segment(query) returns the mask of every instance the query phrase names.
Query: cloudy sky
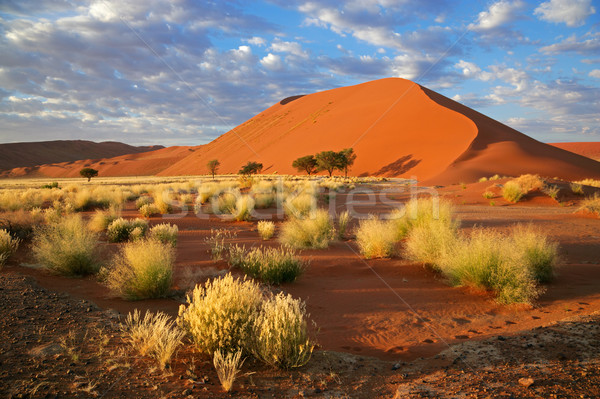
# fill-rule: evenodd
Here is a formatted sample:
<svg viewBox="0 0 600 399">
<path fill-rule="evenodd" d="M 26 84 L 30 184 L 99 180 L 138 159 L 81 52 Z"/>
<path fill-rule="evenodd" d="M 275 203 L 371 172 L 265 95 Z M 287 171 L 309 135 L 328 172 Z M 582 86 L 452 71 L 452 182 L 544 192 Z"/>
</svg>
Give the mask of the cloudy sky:
<svg viewBox="0 0 600 399">
<path fill-rule="evenodd" d="M 293 0 L 237 1 L 157 0 L 1 0 L 0 5 L 0 143 L 60 139 L 115 140 L 134 144 L 193 145 L 206 143 L 283 98 L 388 77 L 402 77 L 420 83 L 542 141 L 600 141 L 600 2 L 591 0 L 501 1 L 385 0 L 313 1 Z"/>
</svg>

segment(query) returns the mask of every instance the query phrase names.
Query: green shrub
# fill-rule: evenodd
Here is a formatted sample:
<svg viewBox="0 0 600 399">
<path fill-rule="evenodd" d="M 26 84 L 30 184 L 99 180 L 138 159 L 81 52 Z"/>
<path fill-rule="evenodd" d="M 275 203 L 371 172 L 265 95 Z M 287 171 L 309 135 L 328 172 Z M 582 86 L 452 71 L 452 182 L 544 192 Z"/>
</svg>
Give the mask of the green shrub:
<svg viewBox="0 0 600 399">
<path fill-rule="evenodd" d="M 254 322 L 253 329 L 253 340 L 252 351 L 255 357 L 270 365 L 278 368 L 287 369 L 303 366 L 309 361 L 315 344 L 309 336 L 306 317 L 305 304 L 301 301 L 281 293 L 276 296 L 272 297 L 262 305 L 260 313 Z"/>
<path fill-rule="evenodd" d="M 203 285 L 197 285 L 191 295 L 187 297 L 187 305 L 180 305 L 178 323 L 188 334 L 199 351 L 204 353 L 211 354 L 218 350 L 233 352 L 240 350 L 247 352 L 251 346 L 253 330 L 253 326 L 263 299 L 259 285 L 251 280 L 234 279 L 231 274 L 208 281 Z"/>
<path fill-rule="evenodd" d="M 296 254 L 292 249 L 286 248 L 263 248 L 261 247 L 253 248 L 248 251 L 243 247 L 235 246 L 229 248 L 229 261 L 231 266 L 239 268 L 251 276 L 258 278 L 270 284 L 278 284 L 295 281 L 298 276 L 305 270 L 305 263 Z"/>
<path fill-rule="evenodd" d="M 295 248 L 327 248 L 334 233 L 333 223 L 330 216 L 326 210 L 317 210 L 313 217 L 305 219 L 292 218 L 283 223 L 281 227 L 280 240 L 283 244 Z"/>
<path fill-rule="evenodd" d="M 356 240 L 361 254 L 367 258 L 391 257 L 395 255 L 396 251 L 397 233 L 394 225 L 388 221 L 384 221 L 373 218 L 369 219 L 364 219 L 359 222 L 359 226 L 356 232 Z"/>
<path fill-rule="evenodd" d="M 570 184 L 570 188 L 572 192 L 576 195 L 584 195 L 583 185 L 578 183 L 574 183 L 576 182 Z"/>
<path fill-rule="evenodd" d="M 0 229 L 0 270 L 6 261 L 18 248 L 20 241 L 18 238 L 13 238 L 8 231 L 4 229 Z"/>
<path fill-rule="evenodd" d="M 502 195 L 505 200 L 515 203 L 519 201 L 525 194 L 518 182 L 512 181 L 508 181 L 503 187 L 502 191 Z"/>
<path fill-rule="evenodd" d="M 165 297 L 169 292 L 171 286 L 175 253 L 171 246 L 155 240 L 141 240 L 136 242 L 126 243 L 115 257 L 110 268 L 106 274 L 106 282 L 111 290 L 125 299 L 134 300 Z"/>
<path fill-rule="evenodd" d="M 551 281 L 554 275 L 554 271 L 559 260 L 558 249 L 558 245 L 554 242 L 550 241 L 544 234 L 530 226 L 517 225 L 512 230 L 510 237 L 511 242 L 507 244 L 507 252 L 510 252 L 515 259 L 512 261 L 527 268 L 538 282 L 547 282 Z"/>
<path fill-rule="evenodd" d="M 259 221 L 257 225 L 257 229 L 259 234 L 263 240 L 268 240 L 274 235 L 275 229 L 275 224 L 271 221 Z"/>
<path fill-rule="evenodd" d="M 159 311 L 155 314 L 147 311 L 142 319 L 140 312 L 136 309 L 133 313 L 129 313 L 124 323 L 121 327 L 126 336 L 126 339 L 133 348 L 142 356 L 150 356 L 156 360 L 161 370 L 163 370 L 170 365 L 171 359 L 181 344 L 185 333 L 178 328 L 169 316 Z"/>
<path fill-rule="evenodd" d="M 164 223 L 153 226 L 150 230 L 150 237 L 159 241 L 163 243 L 169 244 L 173 247 L 176 247 L 177 243 L 178 229 L 178 225 L 171 225 L 167 223 Z"/>
<path fill-rule="evenodd" d="M 148 222 L 142 219 L 137 218 L 132 220 L 128 219 L 119 218 L 111 222 L 107 229 L 107 236 L 110 242 L 122 242 L 127 241 L 133 238 L 140 238 L 145 236 L 148 228 Z M 133 233 L 135 229 L 137 231 Z"/>
<path fill-rule="evenodd" d="M 39 228 L 35 230 L 32 245 L 32 249 L 35 259 L 45 267 L 60 274 L 67 275 L 84 275 L 98 272 L 99 264 L 97 260 L 97 250 L 98 242 L 97 235 L 90 231 L 80 215 L 71 215 L 60 222 Z"/>
</svg>

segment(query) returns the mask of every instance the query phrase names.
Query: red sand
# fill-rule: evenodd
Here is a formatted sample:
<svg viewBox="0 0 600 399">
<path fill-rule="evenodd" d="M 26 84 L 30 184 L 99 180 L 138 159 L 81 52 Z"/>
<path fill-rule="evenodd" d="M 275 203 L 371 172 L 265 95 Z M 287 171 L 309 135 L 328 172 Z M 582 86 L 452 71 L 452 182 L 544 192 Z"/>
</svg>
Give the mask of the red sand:
<svg viewBox="0 0 600 399">
<path fill-rule="evenodd" d="M 592 159 L 596 160 L 600 160 L 600 142 L 569 142 L 567 143 L 551 143 L 551 145 Z"/>
<path fill-rule="evenodd" d="M 298 172 L 291 166 L 293 159 L 325 150 L 339 150 L 350 147 L 354 148 L 357 158 L 350 174 L 404 177 L 415 177 L 428 184 L 446 184 L 475 181 L 482 176 L 490 176 L 496 173 L 515 176 L 526 173 L 535 173 L 548 177 L 560 177 L 567 180 L 587 178 L 600 178 L 600 162 L 539 142 L 452 100 L 407 80 L 395 78 L 389 78 L 287 99 L 274 105 L 208 144 L 200 147 L 158 150 L 160 161 L 141 158 L 119 157 L 88 165 L 80 162 L 40 168 L 36 173 L 51 176 L 76 176 L 82 166 L 98 167 L 101 175 L 192 175 L 209 173 L 205 164 L 213 158 L 221 162 L 220 173 L 236 173 L 247 161 L 258 161 L 264 165 L 263 173 L 293 174 Z M 28 171 L 14 174 L 27 175 Z"/>
</svg>

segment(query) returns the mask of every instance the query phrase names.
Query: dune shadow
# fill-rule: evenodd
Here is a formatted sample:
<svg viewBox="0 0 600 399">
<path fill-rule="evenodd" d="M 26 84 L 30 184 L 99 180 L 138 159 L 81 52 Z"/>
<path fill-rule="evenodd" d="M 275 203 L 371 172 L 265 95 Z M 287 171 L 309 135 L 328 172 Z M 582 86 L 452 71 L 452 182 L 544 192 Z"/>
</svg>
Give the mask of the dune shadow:
<svg viewBox="0 0 600 399">
<path fill-rule="evenodd" d="M 282 105 L 285 105 L 300 98 L 306 96 L 304 95 L 295 95 L 286 98 L 280 101 L 281 106 Z"/>
<path fill-rule="evenodd" d="M 414 155 L 410 154 L 402 157 L 393 162 L 389 164 L 384 166 L 375 173 L 375 175 L 385 175 L 396 176 L 407 172 L 419 164 L 421 160 L 412 159 Z"/>
</svg>

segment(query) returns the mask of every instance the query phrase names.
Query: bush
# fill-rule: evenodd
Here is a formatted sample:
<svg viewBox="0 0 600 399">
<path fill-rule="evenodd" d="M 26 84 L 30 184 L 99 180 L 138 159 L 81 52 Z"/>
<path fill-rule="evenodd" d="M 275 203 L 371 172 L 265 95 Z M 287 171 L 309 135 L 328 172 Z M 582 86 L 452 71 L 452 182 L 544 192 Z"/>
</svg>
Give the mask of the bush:
<svg viewBox="0 0 600 399">
<path fill-rule="evenodd" d="M 589 179 L 585 179 L 580 181 L 574 182 L 576 183 L 587 186 L 595 187 L 600 188 L 600 180 Z"/>
<path fill-rule="evenodd" d="M 161 312 L 154 314 L 147 311 L 142 319 L 140 312 L 136 309 L 133 313 L 129 313 L 122 327 L 122 331 L 126 334 L 127 340 L 133 348 L 142 356 L 150 356 L 156 360 L 161 370 L 165 369 L 170 363 L 171 359 L 182 342 L 185 333 L 178 328 L 169 316 Z"/>
<path fill-rule="evenodd" d="M 187 305 L 180 305 L 178 323 L 189 335 L 200 352 L 211 354 L 218 350 L 228 352 L 247 351 L 252 341 L 253 325 L 262 301 L 262 294 L 258 284 L 251 280 L 234 279 L 230 273 L 225 276 L 208 281 L 203 285 L 197 285 L 191 295 L 187 297 Z"/>
<path fill-rule="evenodd" d="M 98 242 L 97 235 L 89 230 L 80 215 L 72 215 L 59 222 L 35 230 L 32 245 L 32 249 L 35 259 L 45 267 L 60 274 L 67 275 L 84 275 L 98 272 L 99 266 L 97 259 L 97 250 Z"/>
<path fill-rule="evenodd" d="M 288 195 L 285 199 L 283 204 L 286 215 L 293 217 L 299 218 L 303 218 L 313 214 L 317 209 L 317 201 L 315 196 L 311 194 L 307 193 L 303 193 L 297 194 L 293 193 Z"/>
<path fill-rule="evenodd" d="M 522 190 L 525 194 L 531 191 L 536 189 L 540 190 L 543 189 L 546 184 L 544 180 L 537 175 L 528 174 L 522 175 L 511 181 L 515 181 L 520 186 Z"/>
<path fill-rule="evenodd" d="M 484 198 L 489 199 L 493 198 L 496 195 L 491 191 L 487 190 L 482 194 Z"/>
<path fill-rule="evenodd" d="M 274 235 L 275 229 L 275 224 L 271 221 L 259 221 L 257 225 L 257 229 L 259 234 L 263 240 L 268 240 Z"/>
<path fill-rule="evenodd" d="M 120 208 L 111 207 L 108 211 L 101 210 L 97 210 L 90 220 L 89 226 L 92 231 L 99 232 L 107 229 L 110 224 L 116 219 L 120 218 L 121 212 Z"/>
<path fill-rule="evenodd" d="M 125 299 L 134 300 L 165 297 L 169 292 L 171 286 L 175 253 L 171 246 L 155 240 L 143 240 L 125 244 L 113 260 L 112 265 L 106 274 L 106 282 L 111 290 Z"/>
<path fill-rule="evenodd" d="M 7 212 L 0 213 L 0 229 L 6 230 L 13 237 L 21 239 L 27 239 L 33 234 L 34 228 L 38 224 L 42 223 L 43 219 L 39 212 L 39 208 L 35 208 L 30 212 L 22 210 Z"/>
<path fill-rule="evenodd" d="M 280 293 L 264 303 L 258 316 L 253 325 L 253 342 L 252 351 L 255 357 L 272 366 L 285 369 L 299 367 L 309 362 L 315 344 L 309 337 L 306 317 L 305 304 L 299 300 Z"/>
<path fill-rule="evenodd" d="M 235 215 L 236 205 L 239 194 L 237 191 L 228 191 L 221 194 L 217 197 L 210 197 L 210 206 L 209 210 L 216 214 L 231 214 Z"/>
<path fill-rule="evenodd" d="M 549 196 L 550 198 L 555 199 L 556 199 L 560 191 L 559 187 L 555 185 L 548 185 L 543 187 L 542 192 Z"/>
<path fill-rule="evenodd" d="M 293 282 L 305 270 L 305 263 L 296 255 L 295 251 L 288 248 L 254 248 L 248 251 L 243 247 L 236 246 L 230 247 L 230 256 L 229 261 L 231 266 L 239 268 L 251 276 L 258 278 L 270 284 L 278 284 L 288 282 Z"/>
<path fill-rule="evenodd" d="M 449 224 L 457 224 L 454 218 L 454 209 L 451 203 L 448 201 L 435 198 L 421 198 L 408 201 L 403 210 L 395 210 L 389 215 L 390 223 L 394 226 L 396 233 L 396 239 L 399 240 L 405 238 L 413 228 L 420 226 L 426 226 L 433 221 L 439 220 L 442 223 Z"/>
<path fill-rule="evenodd" d="M 138 210 L 144 206 L 145 205 L 149 205 L 153 203 L 153 198 L 149 196 L 140 196 L 136 201 L 135 203 L 136 207 Z"/>
<path fill-rule="evenodd" d="M 502 195 L 505 200 L 515 203 L 519 201 L 525 194 L 523 190 L 520 185 L 516 182 L 511 180 L 506 183 L 503 187 L 502 191 Z"/>
<path fill-rule="evenodd" d="M 396 249 L 397 236 L 395 226 L 388 221 L 382 221 L 374 218 L 361 220 L 359 226 L 356 232 L 356 240 L 361 254 L 367 258 L 371 258 L 390 257 L 395 255 Z"/>
<path fill-rule="evenodd" d="M 600 217 L 600 197 L 599 193 L 596 192 L 593 196 L 590 196 L 581 201 L 580 207 L 579 210 L 583 210 L 591 213 L 595 213 L 596 215 Z"/>
<path fill-rule="evenodd" d="M 148 222 L 142 219 L 137 218 L 133 220 L 119 218 L 110 223 L 107 229 L 107 236 L 110 242 L 122 242 L 127 241 L 133 238 L 141 238 L 145 236 L 148 228 Z"/>
<path fill-rule="evenodd" d="M 160 214 L 167 214 L 171 213 L 173 209 L 170 203 L 171 199 L 170 196 L 170 192 L 166 190 L 159 190 L 154 193 L 153 198 L 154 200 L 153 204 Z"/>
<path fill-rule="evenodd" d="M 404 254 L 408 259 L 425 263 L 440 271 L 440 262 L 455 245 L 458 237 L 457 223 L 451 223 L 441 220 L 430 220 L 427 224 L 423 223 L 411 229 L 406 240 Z"/>
<path fill-rule="evenodd" d="M 255 207 L 257 209 L 266 209 L 274 207 L 278 203 L 276 194 L 272 193 L 254 193 Z"/>
<path fill-rule="evenodd" d="M 530 226 L 517 225 L 513 228 L 510 238 L 511 242 L 507 244 L 509 252 L 515 257 L 514 262 L 522 265 L 527 268 L 538 282 L 547 282 L 551 281 L 554 275 L 554 270 L 559 259 L 558 250 L 558 245 L 550 240 L 544 234 Z"/>
<path fill-rule="evenodd" d="M 231 212 L 234 217 L 234 220 L 239 221 L 247 221 L 252 219 L 252 214 L 254 210 L 255 202 L 253 198 L 247 195 L 237 198 L 234 209 Z"/>
<path fill-rule="evenodd" d="M 149 218 L 160 214 L 161 213 L 159 209 L 153 204 L 143 204 L 139 209 L 140 214 L 145 218 Z"/>
<path fill-rule="evenodd" d="M 159 241 L 166 244 L 170 244 L 172 247 L 176 247 L 177 243 L 178 229 L 178 225 L 171 225 L 167 223 L 164 223 L 153 226 L 150 230 L 150 237 Z"/>
<path fill-rule="evenodd" d="M 8 231 L 4 229 L 0 229 L 0 270 L 6 261 L 18 248 L 20 241 L 18 238 L 13 238 Z"/>
<path fill-rule="evenodd" d="M 294 248 L 327 248 L 334 232 L 333 224 L 330 216 L 326 210 L 317 210 L 312 218 L 304 219 L 293 218 L 283 223 L 281 227 L 280 241 L 284 244 Z"/>
<path fill-rule="evenodd" d="M 576 195 L 584 195 L 583 185 L 578 183 L 571 183 L 570 186 L 571 191 Z"/>
</svg>

